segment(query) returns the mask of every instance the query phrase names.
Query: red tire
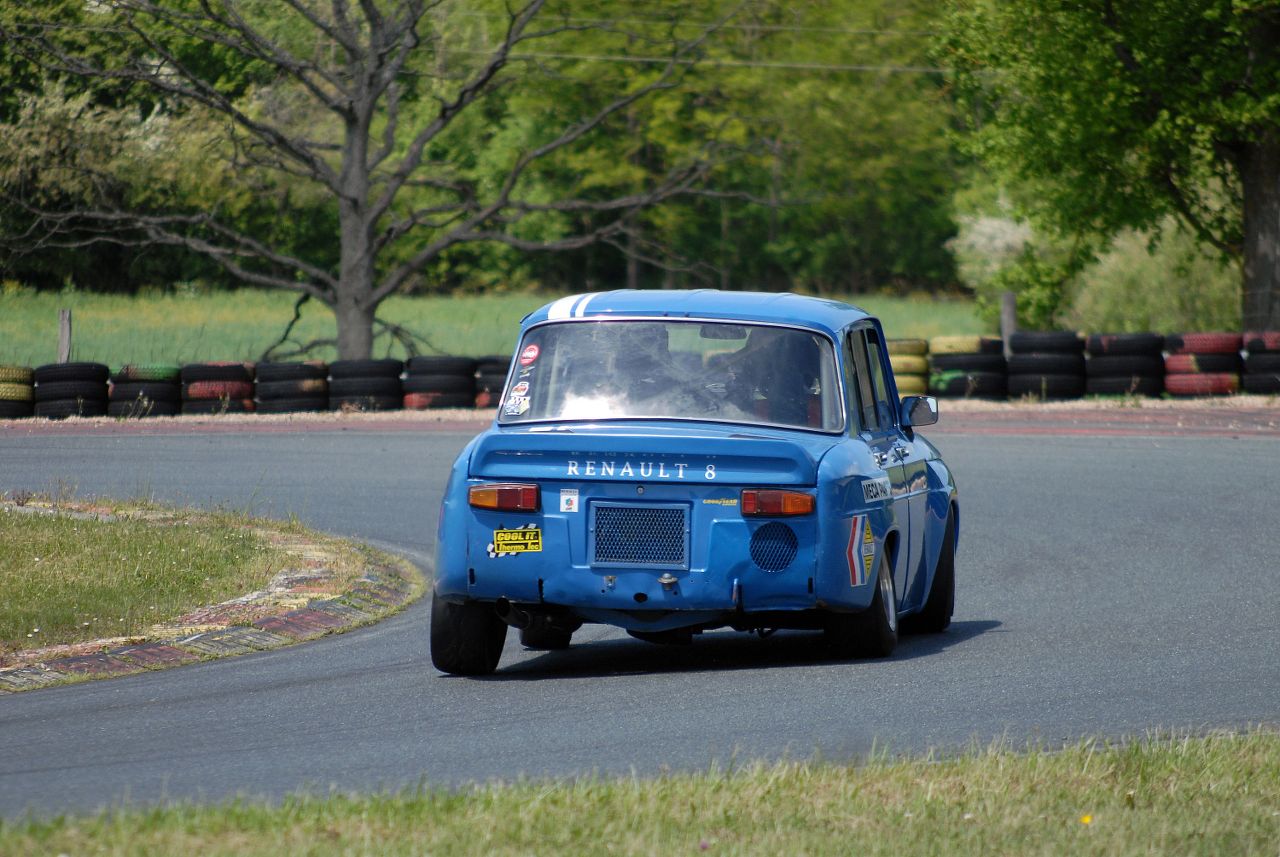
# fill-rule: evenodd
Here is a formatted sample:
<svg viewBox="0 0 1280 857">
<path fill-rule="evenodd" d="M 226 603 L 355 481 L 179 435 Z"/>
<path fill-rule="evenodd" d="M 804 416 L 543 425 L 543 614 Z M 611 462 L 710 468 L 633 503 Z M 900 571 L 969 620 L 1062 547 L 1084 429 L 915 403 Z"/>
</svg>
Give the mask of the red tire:
<svg viewBox="0 0 1280 857">
<path fill-rule="evenodd" d="M 1167 392 L 1173 395 L 1184 396 L 1229 395 L 1239 392 L 1240 376 L 1234 373 L 1197 373 L 1195 374 L 1168 374 L 1165 378 L 1165 387 Z"/>
<path fill-rule="evenodd" d="M 473 394 L 465 393 L 435 392 L 416 392 L 405 394 L 403 400 L 404 409 L 455 408 L 471 408 L 475 398 Z"/>
<path fill-rule="evenodd" d="M 1271 353 L 1280 352 L 1280 331 L 1250 331 L 1245 333 L 1243 338 L 1245 350 L 1251 353 Z"/>
<path fill-rule="evenodd" d="M 190 401 L 217 400 L 225 399 L 230 400 L 241 400 L 252 399 L 254 395 L 254 385 L 251 381 L 210 380 L 192 382 L 185 385 L 183 399 Z"/>
<path fill-rule="evenodd" d="M 1238 352 L 1233 353 L 1187 353 L 1171 354 L 1165 358 L 1165 373 L 1178 374 L 1207 373 L 1239 373 L 1242 369 L 1243 364 Z"/>
<path fill-rule="evenodd" d="M 1165 350 L 1171 354 L 1228 354 L 1241 351 L 1243 341 L 1243 335 L 1236 333 L 1215 332 L 1217 333 L 1194 333 L 1172 334 L 1166 337 Z"/>
</svg>

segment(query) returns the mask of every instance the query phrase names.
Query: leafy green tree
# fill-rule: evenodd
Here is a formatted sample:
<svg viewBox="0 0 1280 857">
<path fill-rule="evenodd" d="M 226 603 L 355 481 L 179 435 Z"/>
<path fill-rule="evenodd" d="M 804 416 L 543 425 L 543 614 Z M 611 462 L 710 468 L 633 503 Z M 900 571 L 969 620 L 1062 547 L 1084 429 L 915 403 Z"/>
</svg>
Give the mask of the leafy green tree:
<svg viewBox="0 0 1280 857">
<path fill-rule="evenodd" d="M 1000 176 L 1024 187 L 1041 222 L 1082 241 L 1106 242 L 1126 227 L 1157 228 L 1166 216 L 1175 216 L 1203 242 L 1242 265 L 1243 324 L 1249 328 L 1280 328 L 1280 4 L 1273 0 L 1035 0 L 1013 3 L 995 0 L 950 0 L 938 56 L 956 69 L 957 92 L 974 129 L 974 149 Z"/>
</svg>

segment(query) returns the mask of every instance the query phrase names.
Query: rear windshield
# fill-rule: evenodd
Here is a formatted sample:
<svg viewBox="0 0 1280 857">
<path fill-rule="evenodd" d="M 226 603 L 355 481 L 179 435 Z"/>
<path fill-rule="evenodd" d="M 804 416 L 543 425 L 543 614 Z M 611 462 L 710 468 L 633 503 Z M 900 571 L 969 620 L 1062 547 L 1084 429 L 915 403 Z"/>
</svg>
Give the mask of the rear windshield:
<svg viewBox="0 0 1280 857">
<path fill-rule="evenodd" d="M 545 323 L 526 332 L 499 411 L 499 422 L 508 424 L 550 420 L 595 420 L 629 418 L 692 419 L 803 428 L 831 432 L 842 431 L 844 418 L 831 341 L 810 332 L 788 327 L 717 322 L 624 320 Z"/>
</svg>

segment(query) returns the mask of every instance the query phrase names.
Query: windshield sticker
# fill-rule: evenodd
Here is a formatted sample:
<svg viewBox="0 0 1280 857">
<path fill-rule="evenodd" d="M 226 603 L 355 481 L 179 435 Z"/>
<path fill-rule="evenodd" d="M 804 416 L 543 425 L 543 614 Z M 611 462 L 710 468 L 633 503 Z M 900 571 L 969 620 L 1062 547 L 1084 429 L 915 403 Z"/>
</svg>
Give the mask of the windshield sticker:
<svg viewBox="0 0 1280 857">
<path fill-rule="evenodd" d="M 513 395 L 506 401 L 504 409 L 504 414 L 508 416 L 517 416 L 522 415 L 528 411 L 530 407 L 530 398 L 527 396 L 519 396 Z"/>
<path fill-rule="evenodd" d="M 578 489 L 561 489 L 560 494 L 560 512 L 575 513 L 579 511 L 579 493 Z"/>
<path fill-rule="evenodd" d="M 529 391 L 529 383 L 526 381 L 520 381 L 512 388 L 511 393 L 512 396 L 526 396 Z"/>
<path fill-rule="evenodd" d="M 528 366 L 532 364 L 537 360 L 540 353 L 539 345 L 531 344 L 524 349 L 518 361 L 523 366 Z"/>
<path fill-rule="evenodd" d="M 487 547 L 489 558 L 495 558 L 542 551 L 542 531 L 534 524 L 528 524 L 523 527 L 510 530 L 501 529 L 493 531 L 493 540 Z"/>
<path fill-rule="evenodd" d="M 851 522 L 851 531 L 846 553 L 851 586 L 857 587 L 863 585 L 868 581 L 875 554 L 875 542 L 869 518 L 865 516 L 855 516 Z"/>
<path fill-rule="evenodd" d="M 888 500 L 891 496 L 891 488 L 889 479 L 886 477 L 877 477 L 879 478 L 865 480 L 862 484 L 864 496 L 864 502 L 874 502 L 884 500 Z"/>
</svg>

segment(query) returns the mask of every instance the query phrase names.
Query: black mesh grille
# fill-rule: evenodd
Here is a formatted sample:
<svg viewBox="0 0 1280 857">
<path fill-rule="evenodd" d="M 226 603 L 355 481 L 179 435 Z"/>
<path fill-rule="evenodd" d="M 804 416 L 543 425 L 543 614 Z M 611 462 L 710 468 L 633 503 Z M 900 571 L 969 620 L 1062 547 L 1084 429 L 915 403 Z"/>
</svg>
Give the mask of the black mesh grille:
<svg viewBox="0 0 1280 857">
<path fill-rule="evenodd" d="M 595 504 L 593 508 L 594 516 L 594 563 L 674 567 L 686 568 L 688 564 L 688 544 L 685 507 L 669 507 L 609 505 Z"/>
<path fill-rule="evenodd" d="M 763 570 L 773 572 L 782 570 L 789 566 L 796 557 L 798 542 L 793 530 L 784 524 L 776 522 L 771 522 L 756 530 L 750 542 L 750 555 L 755 564 Z"/>
</svg>

